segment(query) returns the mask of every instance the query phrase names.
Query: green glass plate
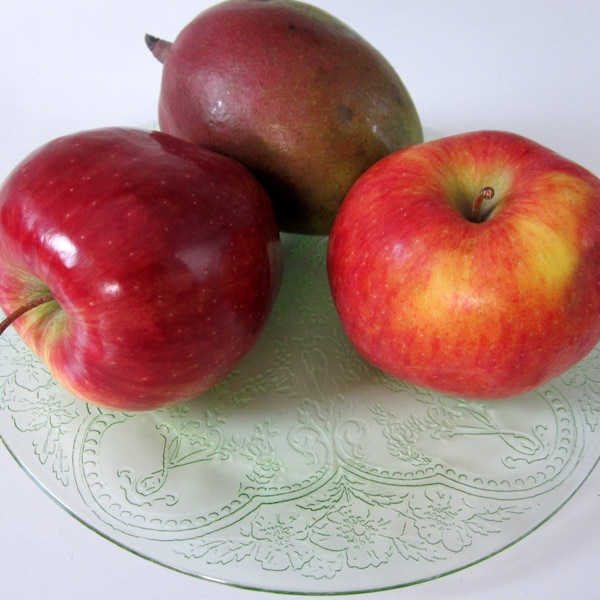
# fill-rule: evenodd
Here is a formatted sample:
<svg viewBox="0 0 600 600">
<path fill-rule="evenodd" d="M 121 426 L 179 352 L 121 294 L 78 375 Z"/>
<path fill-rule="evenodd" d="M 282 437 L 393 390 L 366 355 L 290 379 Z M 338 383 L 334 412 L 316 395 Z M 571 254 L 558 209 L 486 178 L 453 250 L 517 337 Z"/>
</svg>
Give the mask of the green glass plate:
<svg viewBox="0 0 600 600">
<path fill-rule="evenodd" d="M 285 271 L 283 287 L 267 329 L 257 345 L 230 377 L 200 398 L 175 407 L 144 413 L 110 412 L 85 404 L 63 391 L 11 329 L 0 340 L 0 434 L 9 451 L 49 495 L 90 528 L 136 554 L 183 573 L 247 588 L 313 595 L 358 592 L 404 586 L 439 577 L 490 557 L 527 535 L 556 512 L 579 489 L 600 456 L 600 353 L 597 349 L 564 376 L 524 396 L 493 402 L 465 401 L 423 390 L 388 376 L 365 363 L 346 340 L 331 301 L 325 269 L 326 238 L 284 235 Z"/>
</svg>

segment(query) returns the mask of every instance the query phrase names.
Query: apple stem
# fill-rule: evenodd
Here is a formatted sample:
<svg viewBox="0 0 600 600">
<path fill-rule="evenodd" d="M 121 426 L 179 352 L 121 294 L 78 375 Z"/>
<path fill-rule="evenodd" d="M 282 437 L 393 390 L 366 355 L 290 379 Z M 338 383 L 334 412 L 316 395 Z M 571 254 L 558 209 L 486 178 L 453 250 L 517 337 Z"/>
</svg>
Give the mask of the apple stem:
<svg viewBox="0 0 600 600">
<path fill-rule="evenodd" d="M 1 321 L 0 322 L 0 335 L 2 335 L 7 328 L 18 318 L 27 312 L 36 307 L 54 300 L 54 297 L 52 293 L 48 293 L 32 299 L 19 307 Z"/>
<path fill-rule="evenodd" d="M 487 186 L 482 188 L 473 203 L 471 213 L 471 221 L 477 223 L 481 223 L 483 219 L 482 214 L 482 208 L 484 200 L 489 200 L 493 198 L 495 193 L 494 188 Z"/>
<path fill-rule="evenodd" d="M 147 46 L 154 56 L 159 62 L 163 63 L 172 45 L 172 43 L 154 36 L 147 34 L 145 36 L 145 41 Z"/>
</svg>

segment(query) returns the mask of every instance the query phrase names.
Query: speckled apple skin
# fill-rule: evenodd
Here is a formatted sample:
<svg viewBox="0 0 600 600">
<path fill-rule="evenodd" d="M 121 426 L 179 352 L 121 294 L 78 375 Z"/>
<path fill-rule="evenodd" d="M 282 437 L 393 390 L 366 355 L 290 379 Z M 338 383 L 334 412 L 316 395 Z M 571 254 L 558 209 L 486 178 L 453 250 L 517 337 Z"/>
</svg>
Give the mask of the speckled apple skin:
<svg viewBox="0 0 600 600">
<path fill-rule="evenodd" d="M 124 410 L 147 410 L 188 399 L 201 393 L 227 375 L 254 344 L 265 325 L 281 281 L 281 249 L 276 220 L 265 191 L 247 169 L 235 161 L 162 133 L 122 128 L 108 128 L 77 133 L 51 141 L 23 160 L 11 173 L 0 190 L 0 306 L 8 314 L 25 301 L 49 290 L 56 300 L 32 310 L 16 320 L 13 326 L 64 387 L 80 398 L 102 406 Z"/>
<path fill-rule="evenodd" d="M 359 179 L 343 203 L 329 239 L 328 270 L 332 294 L 344 328 L 359 352 L 376 366 L 397 377 L 428 388 L 465 398 L 488 399 L 518 395 L 556 378 L 587 355 L 600 340 L 600 180 L 589 171 L 530 140 L 508 132 L 482 131 L 449 137 L 398 151 L 376 164 Z M 469 213 L 479 192 L 488 185 L 495 189 L 495 196 L 484 212 L 483 222 L 472 222 Z"/>
</svg>

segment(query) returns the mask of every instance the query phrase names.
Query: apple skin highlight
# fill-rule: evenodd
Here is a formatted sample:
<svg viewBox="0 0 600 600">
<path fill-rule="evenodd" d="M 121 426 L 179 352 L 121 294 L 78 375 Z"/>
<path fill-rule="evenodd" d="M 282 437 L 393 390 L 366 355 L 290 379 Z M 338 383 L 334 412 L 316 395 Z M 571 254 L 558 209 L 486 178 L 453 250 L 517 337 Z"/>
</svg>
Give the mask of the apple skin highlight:
<svg viewBox="0 0 600 600">
<path fill-rule="evenodd" d="M 600 180 L 580 166 L 531 141 L 508 132 L 482 131 L 454 136 L 403 149 L 379 161 L 356 182 L 343 203 L 333 227 L 328 250 L 328 271 L 333 298 L 345 331 L 358 351 L 372 364 L 393 375 L 417 385 L 465 398 L 484 400 L 512 396 L 527 392 L 558 376 L 585 357 L 600 340 Z M 482 223 L 469 219 L 474 200 L 487 185 L 494 189 L 493 198 L 482 206 Z"/>
<path fill-rule="evenodd" d="M 14 328 L 65 388 L 81 399 L 103 406 L 125 410 L 147 410 L 195 397 L 226 376 L 255 343 L 268 318 L 281 282 L 281 247 L 274 213 L 264 189 L 240 163 L 162 133 L 123 128 L 109 128 L 71 134 L 43 145 L 13 170 L 0 190 L 0 304 L 7 315 L 28 300 L 50 292 L 55 299 L 28 312 L 14 321 Z"/>
</svg>

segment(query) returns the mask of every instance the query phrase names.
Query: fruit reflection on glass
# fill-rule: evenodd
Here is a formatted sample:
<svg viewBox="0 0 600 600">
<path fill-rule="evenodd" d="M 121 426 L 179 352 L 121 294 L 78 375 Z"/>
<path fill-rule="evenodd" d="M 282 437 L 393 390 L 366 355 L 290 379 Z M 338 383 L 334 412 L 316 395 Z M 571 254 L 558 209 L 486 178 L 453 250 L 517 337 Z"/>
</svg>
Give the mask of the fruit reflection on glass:
<svg viewBox="0 0 600 600">
<path fill-rule="evenodd" d="M 26 157 L 10 174 L 0 190 L 0 304 L 18 332 L 64 387 L 80 398 L 107 407 L 131 410 L 150 409 L 194 397 L 227 375 L 255 343 L 265 324 L 281 282 L 281 244 L 274 213 L 266 192 L 251 173 L 238 162 L 162 133 L 123 128 L 105 128 L 68 135 L 50 142 Z"/>
<path fill-rule="evenodd" d="M 419 385 L 466 398 L 487 399 L 517 395 L 555 378 L 587 355 L 600 339 L 600 180 L 580 166 L 531 141 L 509 132 L 479 131 L 428 142 L 395 152 L 372 167 L 357 181 L 342 204 L 331 233 L 328 251 L 328 270 L 332 294 L 343 325 L 355 347 L 370 362 L 393 375 Z"/>
</svg>

